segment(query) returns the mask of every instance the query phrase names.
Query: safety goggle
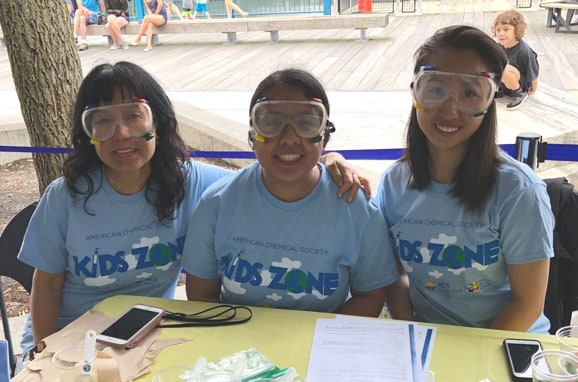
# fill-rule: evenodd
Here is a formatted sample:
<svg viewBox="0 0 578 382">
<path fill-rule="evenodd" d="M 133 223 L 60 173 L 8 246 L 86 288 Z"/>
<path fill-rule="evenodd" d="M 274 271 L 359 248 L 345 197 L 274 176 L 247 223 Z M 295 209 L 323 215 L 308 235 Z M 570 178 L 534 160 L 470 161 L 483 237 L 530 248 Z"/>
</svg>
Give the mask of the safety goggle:
<svg viewBox="0 0 578 382">
<path fill-rule="evenodd" d="M 321 100 L 316 98 L 306 101 L 284 100 L 269 101 L 265 98 L 259 98 L 251 110 L 252 126 L 260 138 L 274 138 L 280 135 L 287 125 L 291 125 L 299 136 L 303 138 L 314 139 L 320 137 L 327 123 L 327 112 Z"/>
<path fill-rule="evenodd" d="M 90 105 L 86 106 L 81 117 L 83 129 L 93 142 L 100 142 L 110 139 L 114 134 L 117 126 L 121 125 L 126 128 L 130 137 L 143 137 L 147 138 L 153 130 L 153 119 L 151 110 L 145 99 L 134 99 L 129 102 L 121 103 L 108 103 L 101 105 Z"/>
<path fill-rule="evenodd" d="M 411 85 L 412 92 L 416 108 L 421 108 L 427 110 L 440 109 L 451 96 L 456 100 L 458 109 L 462 113 L 474 116 L 484 115 L 487 110 L 493 101 L 495 97 L 497 89 L 497 85 L 494 80 L 496 74 L 489 72 L 482 72 L 476 75 L 436 71 L 430 66 L 423 66 L 416 75 Z"/>
</svg>

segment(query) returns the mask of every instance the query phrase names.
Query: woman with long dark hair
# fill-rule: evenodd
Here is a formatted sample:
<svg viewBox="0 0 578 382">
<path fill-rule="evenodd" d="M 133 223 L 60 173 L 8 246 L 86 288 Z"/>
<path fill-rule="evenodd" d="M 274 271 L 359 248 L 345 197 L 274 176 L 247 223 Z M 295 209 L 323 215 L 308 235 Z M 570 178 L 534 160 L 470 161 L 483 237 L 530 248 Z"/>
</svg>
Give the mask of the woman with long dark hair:
<svg viewBox="0 0 578 382">
<path fill-rule="evenodd" d="M 507 59 L 502 47 L 484 32 L 469 26 L 453 26 L 439 30 L 418 49 L 415 56 L 414 79 L 411 86 L 414 101 L 407 129 L 406 148 L 404 157 L 384 172 L 377 198 L 388 224 L 390 237 L 407 275 L 415 319 L 419 321 L 477 327 L 548 333 L 549 323 L 543 312 L 550 259 L 553 255 L 552 240 L 554 222 L 545 185 L 528 166 L 513 159 L 498 148 L 496 140 L 497 125 L 495 96 Z"/>
</svg>

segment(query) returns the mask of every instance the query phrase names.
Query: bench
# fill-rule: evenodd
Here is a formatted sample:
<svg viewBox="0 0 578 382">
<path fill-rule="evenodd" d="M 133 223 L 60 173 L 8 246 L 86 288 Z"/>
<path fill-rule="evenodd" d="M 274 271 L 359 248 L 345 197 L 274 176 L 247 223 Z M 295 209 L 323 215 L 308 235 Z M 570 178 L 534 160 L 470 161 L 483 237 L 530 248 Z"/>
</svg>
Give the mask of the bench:
<svg viewBox="0 0 578 382">
<path fill-rule="evenodd" d="M 572 19 L 578 9 L 578 0 L 569 0 L 567 1 L 545 2 L 540 3 L 540 7 L 548 9 L 547 20 L 546 25 L 548 28 L 555 27 L 555 32 L 574 33 L 578 33 L 578 30 L 573 30 L 572 26 L 578 25 L 578 22 L 572 22 Z M 566 17 L 562 17 L 562 10 L 566 10 Z M 562 27 L 566 29 L 559 29 Z"/>
<path fill-rule="evenodd" d="M 359 14 L 357 15 L 316 16 L 294 17 L 255 17 L 230 19 L 172 20 L 160 27 L 153 27 L 153 45 L 158 45 L 160 34 L 210 33 L 217 32 L 227 34 L 227 43 L 233 44 L 237 42 L 237 32 L 251 32 L 262 31 L 270 33 L 270 42 L 279 42 L 279 30 L 308 30 L 331 29 L 356 29 L 360 31 L 360 40 L 367 41 L 367 36 L 366 32 L 368 28 L 382 28 L 388 25 L 388 14 Z M 104 25 L 87 25 L 87 35 L 100 35 L 107 36 L 109 45 L 113 43 L 106 30 Z M 136 23 L 130 23 L 122 30 L 123 34 L 132 35 L 138 35 L 141 26 Z"/>
<path fill-rule="evenodd" d="M 388 25 L 388 14 L 355 14 L 353 15 L 319 16 L 309 17 L 273 17 L 248 19 L 248 31 L 252 32 L 259 31 L 270 32 L 270 41 L 275 43 L 279 41 L 279 31 L 284 30 L 311 30 L 334 29 L 356 29 L 360 31 L 360 40 L 367 41 L 367 36 L 366 32 L 368 28 L 382 28 Z"/>
</svg>

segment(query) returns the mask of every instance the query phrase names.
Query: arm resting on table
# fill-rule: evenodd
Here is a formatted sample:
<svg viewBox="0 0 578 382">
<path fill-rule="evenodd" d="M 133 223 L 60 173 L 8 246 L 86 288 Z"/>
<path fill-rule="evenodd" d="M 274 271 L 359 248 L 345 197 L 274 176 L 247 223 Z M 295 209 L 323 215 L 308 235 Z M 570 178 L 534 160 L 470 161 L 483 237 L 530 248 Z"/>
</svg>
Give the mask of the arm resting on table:
<svg viewBox="0 0 578 382">
<path fill-rule="evenodd" d="M 31 296 L 31 318 L 35 344 L 40 343 L 44 338 L 57 331 L 57 325 L 62 291 L 65 278 L 65 273 L 53 274 L 47 273 L 36 269 L 34 272 Z"/>
<path fill-rule="evenodd" d="M 518 331 L 526 332 L 538 318 L 543 311 L 548 278 L 549 265 L 550 259 L 545 259 L 529 263 L 513 265 L 508 265 L 507 270 L 511 286 L 513 297 L 512 301 L 507 305 L 493 321 L 490 326 L 491 329 L 496 329 Z"/>
</svg>

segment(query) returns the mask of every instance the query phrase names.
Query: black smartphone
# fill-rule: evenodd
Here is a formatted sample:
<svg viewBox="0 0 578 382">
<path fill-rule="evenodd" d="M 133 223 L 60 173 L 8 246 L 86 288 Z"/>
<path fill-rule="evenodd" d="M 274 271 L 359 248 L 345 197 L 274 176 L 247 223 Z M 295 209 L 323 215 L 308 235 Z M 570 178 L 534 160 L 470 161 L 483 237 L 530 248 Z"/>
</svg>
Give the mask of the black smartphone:
<svg viewBox="0 0 578 382">
<path fill-rule="evenodd" d="M 532 375 L 531 358 L 537 351 L 542 350 L 542 345 L 538 340 L 522 339 L 516 339 L 508 338 L 503 341 L 503 344 L 508 362 L 510 371 L 514 381 L 527 382 L 532 382 Z"/>
<path fill-rule="evenodd" d="M 123 348 L 129 348 L 134 346 L 160 323 L 164 314 L 164 310 L 160 308 L 143 305 L 135 305 L 126 312 L 119 318 L 97 336 L 97 341 L 114 347 Z"/>
</svg>

